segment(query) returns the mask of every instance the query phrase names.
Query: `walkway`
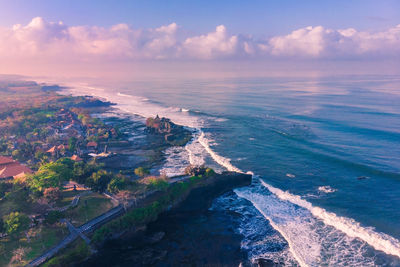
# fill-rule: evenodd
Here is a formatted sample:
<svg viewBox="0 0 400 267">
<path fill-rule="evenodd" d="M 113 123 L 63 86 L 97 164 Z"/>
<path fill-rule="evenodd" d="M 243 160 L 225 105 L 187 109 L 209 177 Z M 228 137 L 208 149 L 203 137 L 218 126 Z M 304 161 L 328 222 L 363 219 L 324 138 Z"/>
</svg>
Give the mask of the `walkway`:
<svg viewBox="0 0 400 267">
<path fill-rule="evenodd" d="M 27 266 L 37 266 L 41 264 L 56 254 L 62 249 L 72 242 L 79 236 L 83 238 L 88 245 L 91 241 L 83 234 L 89 232 L 93 230 L 98 226 L 104 223 L 118 215 L 124 211 L 123 206 L 118 206 L 95 218 L 83 225 L 77 228 L 72 225 L 68 220 L 64 219 L 62 221 L 67 223 L 68 229 L 70 230 L 70 234 L 62 241 L 56 246 L 49 250 L 49 251 L 30 262 Z"/>
<path fill-rule="evenodd" d="M 55 208 L 55 210 L 62 212 L 65 211 L 71 207 L 76 207 L 79 202 L 80 198 L 85 195 L 92 193 L 91 191 L 86 191 L 76 195 L 71 202 L 71 203 L 63 207 L 59 208 Z"/>
</svg>

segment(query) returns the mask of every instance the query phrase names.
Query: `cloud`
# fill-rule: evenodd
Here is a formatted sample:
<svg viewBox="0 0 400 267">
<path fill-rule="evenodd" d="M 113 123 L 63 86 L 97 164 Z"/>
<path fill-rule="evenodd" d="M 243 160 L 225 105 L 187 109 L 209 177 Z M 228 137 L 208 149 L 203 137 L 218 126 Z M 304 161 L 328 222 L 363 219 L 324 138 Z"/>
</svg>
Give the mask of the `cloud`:
<svg viewBox="0 0 400 267">
<path fill-rule="evenodd" d="M 265 59 L 287 58 L 306 59 L 391 58 L 400 56 L 400 25 L 378 32 L 358 31 L 352 28 L 335 30 L 317 26 L 298 29 L 288 34 L 260 40 L 248 35 L 231 35 L 224 25 L 217 26 L 215 30 L 205 34 L 194 36 L 185 36 L 185 31 L 180 32 L 181 27 L 174 23 L 151 29 L 136 29 L 126 24 L 118 24 L 108 28 L 92 26 L 68 26 L 61 22 L 49 22 L 40 17 L 36 17 L 26 25 L 17 25 L 7 28 L 0 28 L 0 61 L 13 60 L 39 59 L 43 61 L 69 61 L 73 62 L 88 61 L 106 61 L 162 60 L 166 59 L 183 60 L 189 59 L 193 60 L 236 59 L 248 58 Z"/>
<path fill-rule="evenodd" d="M 384 31 L 374 33 L 366 32 L 359 32 L 352 28 L 340 30 L 325 29 L 321 26 L 313 27 L 308 27 L 296 30 L 287 35 L 274 37 L 270 39 L 268 48 L 271 54 L 275 56 L 307 57 L 316 58 L 362 58 L 375 57 L 379 56 L 383 57 L 400 56 L 400 25 L 397 26 Z"/>
<path fill-rule="evenodd" d="M 238 48 L 238 36 L 230 36 L 227 32 L 225 25 L 220 25 L 216 27 L 215 32 L 211 32 L 206 35 L 197 36 L 186 39 L 183 44 L 183 49 L 185 52 L 186 56 L 191 57 L 206 59 L 210 59 L 217 58 L 222 56 L 226 56 L 233 55 L 237 52 Z"/>
</svg>

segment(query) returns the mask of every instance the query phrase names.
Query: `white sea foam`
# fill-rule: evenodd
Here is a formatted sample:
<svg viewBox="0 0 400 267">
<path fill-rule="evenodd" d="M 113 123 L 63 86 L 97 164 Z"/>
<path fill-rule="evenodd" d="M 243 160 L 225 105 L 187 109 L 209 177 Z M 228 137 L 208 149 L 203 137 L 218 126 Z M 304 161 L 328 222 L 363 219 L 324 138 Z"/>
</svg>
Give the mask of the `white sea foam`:
<svg viewBox="0 0 400 267">
<path fill-rule="evenodd" d="M 349 236 L 331 226 L 325 224 L 320 220 L 316 218 L 306 209 L 297 206 L 292 203 L 280 199 L 276 195 L 269 192 L 263 187 L 257 184 L 250 187 L 235 189 L 234 192 L 240 197 L 246 199 L 251 202 L 256 209 L 270 222 L 271 226 L 281 234 L 287 242 L 289 246 L 289 250 L 300 266 L 374 266 L 374 256 L 368 254 L 370 247 L 360 240 Z"/>
<path fill-rule="evenodd" d="M 160 172 L 170 177 L 183 174 L 185 169 L 189 164 L 188 158 L 189 159 L 188 153 L 185 149 L 185 148 L 178 146 L 168 148 L 164 152 L 165 157 L 166 155 L 165 162 Z"/>
<path fill-rule="evenodd" d="M 235 190 L 236 194 L 251 201 L 256 208 L 270 221 L 272 226 L 287 240 L 291 253 L 301 266 L 312 266 L 321 264 L 321 253 L 324 249 L 320 245 L 330 246 L 331 256 L 327 257 L 327 261 L 338 266 L 370 266 L 373 260 L 363 257 L 360 252 L 365 251 L 363 245 L 358 243 L 355 238 L 359 238 L 378 250 L 400 257 L 400 241 L 383 233 L 377 233 L 371 228 L 362 227 L 352 219 L 342 217 L 318 207 L 314 207 L 308 202 L 295 195 L 285 192 L 262 181 L 263 186 L 273 193 L 277 198 L 254 192 L 249 193 L 245 191 Z M 204 122 L 197 117 L 193 116 L 179 108 L 164 107 L 149 102 L 143 98 L 112 92 L 97 88 L 79 86 L 78 90 L 71 89 L 70 93 L 77 95 L 87 94 L 100 96 L 112 102 L 117 103 L 119 108 L 124 111 L 146 117 L 158 115 L 170 118 L 174 123 L 198 129 L 196 138 L 184 148 L 187 153 L 191 164 L 204 164 L 205 152 L 209 154 L 214 161 L 228 170 L 244 173 L 244 172 L 232 164 L 230 159 L 219 155 L 213 151 L 205 133 L 200 130 Z M 319 224 L 314 218 L 320 219 L 325 224 L 319 227 L 320 233 L 314 231 Z M 304 211 L 300 211 L 296 206 L 300 207 L 310 212 L 314 216 L 308 216 Z M 335 241 L 330 243 L 325 239 L 326 235 L 331 235 Z M 327 227 L 341 231 L 326 231 Z M 291 202 L 294 206 L 283 205 L 285 202 Z M 355 259 L 355 254 L 356 249 L 360 258 Z M 337 233 L 345 233 L 345 236 L 341 236 Z M 272 208 L 267 213 L 265 208 Z M 288 214 L 287 209 L 291 210 Z M 273 205 L 270 204 L 273 199 Z"/>
<path fill-rule="evenodd" d="M 118 96 L 127 97 L 134 97 L 131 95 L 125 94 L 118 92 L 117 94 Z"/>
<path fill-rule="evenodd" d="M 205 164 L 205 159 L 204 161 L 205 155 L 203 154 L 207 153 L 204 150 L 203 146 L 199 143 L 198 139 L 199 133 L 200 132 L 196 131 L 194 132 L 193 133 L 194 137 L 193 138 L 187 145 L 186 143 L 185 149 L 188 153 L 189 161 L 191 165 L 198 166 Z"/>
<path fill-rule="evenodd" d="M 123 111 L 138 115 L 144 118 L 158 116 L 170 118 L 173 122 L 177 124 L 194 128 L 199 128 L 203 126 L 203 121 L 199 118 L 191 115 L 187 112 L 183 113 L 180 108 L 174 107 L 166 107 L 153 103 L 149 102 L 147 98 L 138 96 L 131 95 L 102 88 L 93 87 L 83 84 L 73 84 L 66 90 L 63 92 L 75 95 L 91 95 L 103 98 L 111 102 L 116 103 L 118 108 Z"/>
<path fill-rule="evenodd" d="M 205 136 L 204 132 L 201 132 L 201 133 L 198 139 L 200 143 L 215 161 L 219 164 L 227 169 L 227 170 L 232 171 L 243 173 L 244 172 L 231 164 L 230 159 L 226 158 L 221 156 L 216 153 L 210 148 L 208 139 Z"/>
<path fill-rule="evenodd" d="M 322 208 L 313 206 L 311 203 L 298 196 L 274 187 L 261 180 L 262 185 L 266 187 L 271 192 L 278 196 L 281 200 L 288 201 L 296 205 L 308 210 L 317 218 L 321 219 L 326 224 L 334 227 L 349 236 L 354 238 L 358 238 L 364 241 L 376 249 L 384 252 L 387 254 L 394 255 L 400 258 L 400 241 L 386 234 L 375 232 L 373 228 L 369 227 L 364 227 L 353 219 L 340 216 L 337 216 L 335 213 L 329 212 Z"/>
<path fill-rule="evenodd" d="M 319 189 L 318 190 L 325 193 L 332 193 L 337 191 L 338 190 L 329 186 L 321 186 L 317 188 Z"/>
</svg>

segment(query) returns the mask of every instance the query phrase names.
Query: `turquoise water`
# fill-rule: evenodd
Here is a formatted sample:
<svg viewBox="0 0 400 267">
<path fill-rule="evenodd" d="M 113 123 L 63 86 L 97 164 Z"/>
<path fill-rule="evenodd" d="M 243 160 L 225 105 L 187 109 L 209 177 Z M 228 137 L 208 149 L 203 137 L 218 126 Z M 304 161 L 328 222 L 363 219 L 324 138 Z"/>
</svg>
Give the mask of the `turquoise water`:
<svg viewBox="0 0 400 267">
<path fill-rule="evenodd" d="M 210 165 L 219 170 L 230 169 L 254 173 L 253 186 L 235 190 L 234 194 L 220 198 L 214 206 L 224 202 L 224 207 L 243 214 L 243 227 L 237 231 L 244 235 L 243 247 L 252 259 L 262 257 L 284 262 L 288 265 L 315 266 L 400 266 L 400 77 L 385 76 L 355 77 L 203 79 L 199 80 L 122 82 L 106 89 L 85 88 L 91 93 L 102 96 L 119 104 L 120 110 L 145 116 L 158 114 L 172 118 L 175 122 L 191 127 L 195 133 L 196 139 L 185 148 L 166 152 L 167 157 L 166 172 L 179 173 L 187 162 Z M 268 250 L 272 242 L 288 244 L 280 249 Z M 273 233 L 267 236 L 264 228 L 270 228 Z"/>
</svg>

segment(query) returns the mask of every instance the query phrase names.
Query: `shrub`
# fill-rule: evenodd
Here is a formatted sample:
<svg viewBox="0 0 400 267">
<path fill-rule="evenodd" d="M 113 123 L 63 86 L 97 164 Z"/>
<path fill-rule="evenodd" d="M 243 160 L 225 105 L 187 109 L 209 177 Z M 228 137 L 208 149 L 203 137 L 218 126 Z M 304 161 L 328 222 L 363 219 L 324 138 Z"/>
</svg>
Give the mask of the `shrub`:
<svg viewBox="0 0 400 267">
<path fill-rule="evenodd" d="M 46 262 L 43 266 L 49 267 L 50 266 L 55 267 L 55 266 L 59 267 L 68 266 L 74 266 L 85 259 L 86 258 L 90 255 L 90 250 L 88 246 L 85 242 L 80 242 L 80 243 L 66 253 L 66 254 L 55 257 Z"/>
<path fill-rule="evenodd" d="M 29 220 L 28 216 L 22 213 L 16 212 L 11 212 L 10 214 L 3 217 L 4 223 L 5 228 L 7 233 L 10 234 L 18 233 L 24 230 L 26 230 L 29 226 Z"/>
<path fill-rule="evenodd" d="M 125 189 L 129 182 L 126 177 L 125 177 L 122 175 L 118 175 L 112 179 L 108 185 L 107 188 L 108 191 L 114 194 L 115 193 L 119 192 L 121 190 Z"/>
<path fill-rule="evenodd" d="M 203 166 L 199 166 L 189 165 L 189 166 L 185 168 L 185 173 L 186 175 L 195 176 L 201 175 L 205 174 L 206 170 L 206 168 L 202 165 Z"/>
<path fill-rule="evenodd" d="M 150 173 L 149 170 L 143 167 L 139 167 L 134 170 L 135 175 L 136 175 L 140 177 L 144 177 L 144 176 L 149 174 Z"/>
<path fill-rule="evenodd" d="M 207 168 L 205 172 L 205 176 L 208 177 L 214 176 L 215 175 L 215 171 L 211 168 Z"/>
<path fill-rule="evenodd" d="M 91 177 L 87 179 L 87 185 L 91 187 L 94 191 L 103 192 L 105 191 L 109 183 L 112 179 L 113 178 L 113 174 L 104 170 L 100 170 L 94 173 L 93 173 Z"/>
<path fill-rule="evenodd" d="M 49 200 L 50 201 L 56 201 L 60 198 L 61 194 L 60 189 L 56 187 L 50 187 L 45 189 L 43 194 L 45 198 Z"/>
<path fill-rule="evenodd" d="M 146 184 L 149 189 L 152 190 L 165 190 L 167 187 L 168 189 L 169 184 L 166 179 L 167 178 L 162 177 L 158 177 L 152 176 L 151 177 L 147 177 L 141 180 L 141 183 Z"/>
<path fill-rule="evenodd" d="M 72 173 L 71 169 L 72 169 L 71 161 L 67 159 L 63 159 L 56 162 L 52 162 L 42 165 L 37 173 L 28 177 L 27 181 L 29 185 L 33 190 L 37 190 L 41 191 L 47 188 L 52 187 L 61 187 L 63 181 L 68 180 L 72 177 Z"/>
<path fill-rule="evenodd" d="M 50 225 L 54 224 L 60 220 L 60 219 L 64 217 L 63 216 L 62 212 L 58 211 L 50 211 L 45 218 L 45 222 L 46 224 L 50 224 Z"/>
</svg>

